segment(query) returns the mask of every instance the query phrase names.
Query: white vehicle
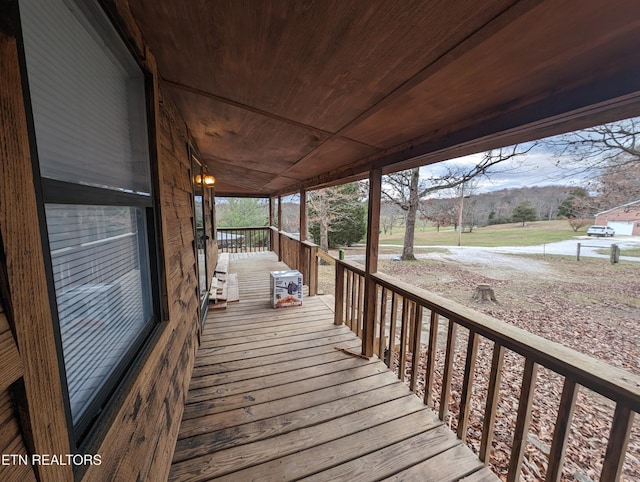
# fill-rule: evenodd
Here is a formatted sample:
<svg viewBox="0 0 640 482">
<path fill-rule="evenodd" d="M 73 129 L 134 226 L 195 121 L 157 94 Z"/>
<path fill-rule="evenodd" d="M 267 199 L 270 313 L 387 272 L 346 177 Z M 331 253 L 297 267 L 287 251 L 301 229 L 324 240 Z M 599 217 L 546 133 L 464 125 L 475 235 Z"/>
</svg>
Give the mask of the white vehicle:
<svg viewBox="0 0 640 482">
<path fill-rule="evenodd" d="M 607 226 L 602 226 L 594 225 L 587 229 L 587 236 L 602 236 L 600 237 L 614 236 L 616 231 L 612 228 Z"/>
</svg>

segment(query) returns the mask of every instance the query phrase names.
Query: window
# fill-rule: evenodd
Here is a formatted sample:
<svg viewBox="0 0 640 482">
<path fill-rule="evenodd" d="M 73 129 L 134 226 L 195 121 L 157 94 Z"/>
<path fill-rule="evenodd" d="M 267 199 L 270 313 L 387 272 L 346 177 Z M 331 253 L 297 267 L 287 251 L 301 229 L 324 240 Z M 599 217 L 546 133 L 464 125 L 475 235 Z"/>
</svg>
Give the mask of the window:
<svg viewBox="0 0 640 482">
<path fill-rule="evenodd" d="M 27 73 L 45 207 L 46 222 L 70 412 L 78 441 L 103 408 L 153 327 L 156 296 L 153 291 L 153 207 L 150 178 L 143 74 L 99 7 L 91 2 L 20 0 L 20 6 Z"/>
<path fill-rule="evenodd" d="M 213 233 L 212 210 L 210 206 L 212 203 L 210 189 L 206 187 L 203 181 L 205 174 L 204 168 L 199 161 L 192 156 L 191 161 L 191 168 L 193 187 L 194 205 L 194 215 L 196 247 L 197 269 L 199 282 L 200 306 L 201 322 L 203 326 L 207 312 L 210 286 L 213 273 L 209 272 L 209 263 L 211 255 L 209 251 L 208 247 L 212 245 Z"/>
</svg>

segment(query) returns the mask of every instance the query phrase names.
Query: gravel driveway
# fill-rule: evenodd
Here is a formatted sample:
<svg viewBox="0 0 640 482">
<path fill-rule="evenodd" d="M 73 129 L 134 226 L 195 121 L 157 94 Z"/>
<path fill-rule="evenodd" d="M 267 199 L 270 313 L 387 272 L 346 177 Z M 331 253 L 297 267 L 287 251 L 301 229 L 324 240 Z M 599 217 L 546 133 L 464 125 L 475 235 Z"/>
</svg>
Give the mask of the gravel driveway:
<svg viewBox="0 0 640 482">
<path fill-rule="evenodd" d="M 415 249 L 435 249 L 439 250 L 429 253 L 416 253 L 416 259 L 452 260 L 462 263 L 479 264 L 500 269 L 512 269 L 518 271 L 526 271 L 543 273 L 548 269 L 542 260 L 512 256 L 524 254 L 551 255 L 576 256 L 577 244 L 581 243 L 580 257 L 609 258 L 609 254 L 604 254 L 596 251 L 610 248 L 612 244 L 617 244 L 621 250 L 628 249 L 640 249 L 640 237 L 636 236 L 632 237 L 591 238 L 587 236 L 576 236 L 575 239 L 540 245 L 528 246 L 480 247 L 462 246 L 414 246 Z M 365 256 L 360 254 L 352 255 L 346 255 L 347 259 L 358 260 L 364 260 Z M 397 254 L 380 254 L 379 259 L 391 259 L 398 258 Z M 640 262 L 640 257 L 621 256 L 621 260 Z M 381 244 L 380 247 L 391 248 L 398 248 L 399 254 L 402 248 L 397 245 Z"/>
</svg>

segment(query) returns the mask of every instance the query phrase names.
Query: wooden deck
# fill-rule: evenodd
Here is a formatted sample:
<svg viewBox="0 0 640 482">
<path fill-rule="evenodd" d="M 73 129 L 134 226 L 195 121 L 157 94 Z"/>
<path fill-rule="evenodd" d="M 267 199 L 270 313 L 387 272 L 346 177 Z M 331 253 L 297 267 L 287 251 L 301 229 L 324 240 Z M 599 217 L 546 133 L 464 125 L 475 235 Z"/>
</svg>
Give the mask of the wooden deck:
<svg viewBox="0 0 640 482">
<path fill-rule="evenodd" d="M 238 272 L 241 302 L 230 304 L 227 310 L 210 314 L 197 357 L 169 479 L 178 481 L 227 480 L 315 480 L 320 481 L 391 480 L 444 481 L 453 480 L 482 481 L 499 480 L 438 419 L 378 358 L 360 359 L 335 349 L 341 347 L 359 351 L 360 341 L 347 327 L 333 325 L 332 297 L 317 296 L 305 299 L 302 307 L 275 310 L 269 307 L 269 270 L 286 269 L 270 252 L 231 262 L 230 272 Z"/>
</svg>

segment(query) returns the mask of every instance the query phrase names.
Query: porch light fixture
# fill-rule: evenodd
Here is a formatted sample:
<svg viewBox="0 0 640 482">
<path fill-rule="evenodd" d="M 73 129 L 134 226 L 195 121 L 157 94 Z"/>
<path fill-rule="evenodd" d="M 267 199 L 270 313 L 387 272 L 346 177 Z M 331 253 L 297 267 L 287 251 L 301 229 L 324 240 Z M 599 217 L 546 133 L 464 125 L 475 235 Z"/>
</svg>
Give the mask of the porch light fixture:
<svg viewBox="0 0 640 482">
<path fill-rule="evenodd" d="M 203 177 L 203 182 L 204 186 L 208 187 L 212 187 L 216 184 L 215 183 L 216 180 L 214 176 L 210 174 L 205 174 Z"/>
<path fill-rule="evenodd" d="M 196 185 L 203 185 L 210 188 L 214 186 L 215 184 L 215 178 L 213 175 L 209 174 L 196 174 L 194 178 L 194 181 Z"/>
</svg>

